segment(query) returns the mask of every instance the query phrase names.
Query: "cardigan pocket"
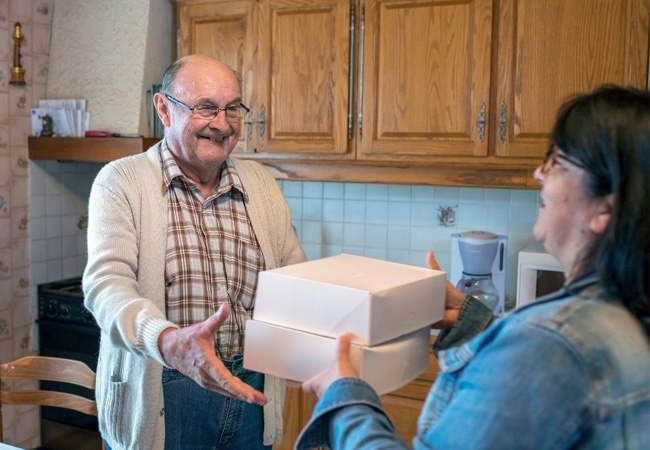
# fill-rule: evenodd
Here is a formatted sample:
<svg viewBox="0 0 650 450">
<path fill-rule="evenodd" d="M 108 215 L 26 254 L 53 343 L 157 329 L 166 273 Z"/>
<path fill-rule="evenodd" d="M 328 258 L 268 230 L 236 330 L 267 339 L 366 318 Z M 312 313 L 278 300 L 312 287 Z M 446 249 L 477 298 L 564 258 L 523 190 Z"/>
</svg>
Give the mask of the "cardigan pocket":
<svg viewBox="0 0 650 450">
<path fill-rule="evenodd" d="M 107 441 L 113 445 L 122 444 L 122 438 L 129 433 L 129 424 L 123 425 L 124 409 L 126 406 L 124 399 L 127 387 L 127 383 L 122 381 L 113 381 L 111 380 L 105 390 L 105 398 L 101 399 L 101 409 L 102 413 L 100 419 L 101 426 L 100 429 Z"/>
</svg>

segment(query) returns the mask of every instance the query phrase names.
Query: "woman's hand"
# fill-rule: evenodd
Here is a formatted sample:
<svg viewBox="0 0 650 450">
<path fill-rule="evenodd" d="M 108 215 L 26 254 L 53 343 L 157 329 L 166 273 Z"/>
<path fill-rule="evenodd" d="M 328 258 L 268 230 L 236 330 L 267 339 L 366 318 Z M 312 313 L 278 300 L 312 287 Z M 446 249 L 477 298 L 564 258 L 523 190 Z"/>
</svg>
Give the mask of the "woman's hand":
<svg viewBox="0 0 650 450">
<path fill-rule="evenodd" d="M 459 291 L 448 279 L 446 283 L 445 302 L 445 307 L 444 318 L 440 321 L 432 325 L 432 328 L 442 329 L 451 328 L 457 320 L 460 308 L 465 298 L 465 294 Z M 427 265 L 430 269 L 441 270 L 439 265 L 434 256 L 434 254 L 431 250 L 427 255 Z"/>
<path fill-rule="evenodd" d="M 306 381 L 302 385 L 303 390 L 307 393 L 315 393 L 320 397 L 334 381 L 343 378 L 353 377 L 357 378 L 358 374 L 352 365 L 350 357 L 350 350 L 353 334 L 348 332 L 342 335 L 338 338 L 338 350 L 336 358 L 328 369 Z"/>
</svg>

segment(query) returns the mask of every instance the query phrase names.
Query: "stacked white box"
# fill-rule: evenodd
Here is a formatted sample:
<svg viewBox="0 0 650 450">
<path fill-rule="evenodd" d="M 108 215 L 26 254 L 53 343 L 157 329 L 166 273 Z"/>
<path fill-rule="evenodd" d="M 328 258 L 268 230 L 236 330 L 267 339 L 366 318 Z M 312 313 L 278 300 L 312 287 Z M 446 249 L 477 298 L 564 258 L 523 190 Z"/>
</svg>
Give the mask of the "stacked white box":
<svg viewBox="0 0 650 450">
<path fill-rule="evenodd" d="M 369 382 L 380 393 L 387 392 L 409 382 L 428 366 L 429 325 L 443 318 L 446 276 L 444 272 L 357 256 L 344 254 L 260 273 L 253 320 L 247 322 L 244 355 L 244 368 L 298 381 L 304 381 L 328 367 L 335 355 L 337 337 L 347 331 L 354 333 L 352 355 L 354 364 L 361 378 Z"/>
</svg>

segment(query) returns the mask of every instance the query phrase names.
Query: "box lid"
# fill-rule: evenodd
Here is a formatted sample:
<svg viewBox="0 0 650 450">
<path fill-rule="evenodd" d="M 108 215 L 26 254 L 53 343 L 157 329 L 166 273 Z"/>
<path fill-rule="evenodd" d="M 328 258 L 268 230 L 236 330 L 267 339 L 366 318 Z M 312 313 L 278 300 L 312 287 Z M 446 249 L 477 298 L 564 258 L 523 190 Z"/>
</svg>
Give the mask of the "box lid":
<svg viewBox="0 0 650 450">
<path fill-rule="evenodd" d="M 343 254 L 335 256 L 261 272 L 259 276 L 256 301 L 253 319 L 324 336 L 335 337 L 346 331 L 352 331 L 357 337 L 356 343 L 364 345 L 377 345 L 433 323 L 443 318 L 444 310 L 446 276 L 445 272 L 353 255 Z"/>
</svg>

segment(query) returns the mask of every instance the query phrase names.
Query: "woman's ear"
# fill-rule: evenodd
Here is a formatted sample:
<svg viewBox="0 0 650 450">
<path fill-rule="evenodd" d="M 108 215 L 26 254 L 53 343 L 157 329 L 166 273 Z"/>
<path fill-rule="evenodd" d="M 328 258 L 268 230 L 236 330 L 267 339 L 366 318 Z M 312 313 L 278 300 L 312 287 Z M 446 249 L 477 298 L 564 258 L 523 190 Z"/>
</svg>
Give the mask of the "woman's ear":
<svg viewBox="0 0 650 450">
<path fill-rule="evenodd" d="M 598 204 L 590 221 L 590 230 L 597 234 L 603 233 L 607 227 L 610 220 L 612 211 L 613 211 L 615 198 L 614 194 L 609 194 L 598 200 Z"/>
</svg>

